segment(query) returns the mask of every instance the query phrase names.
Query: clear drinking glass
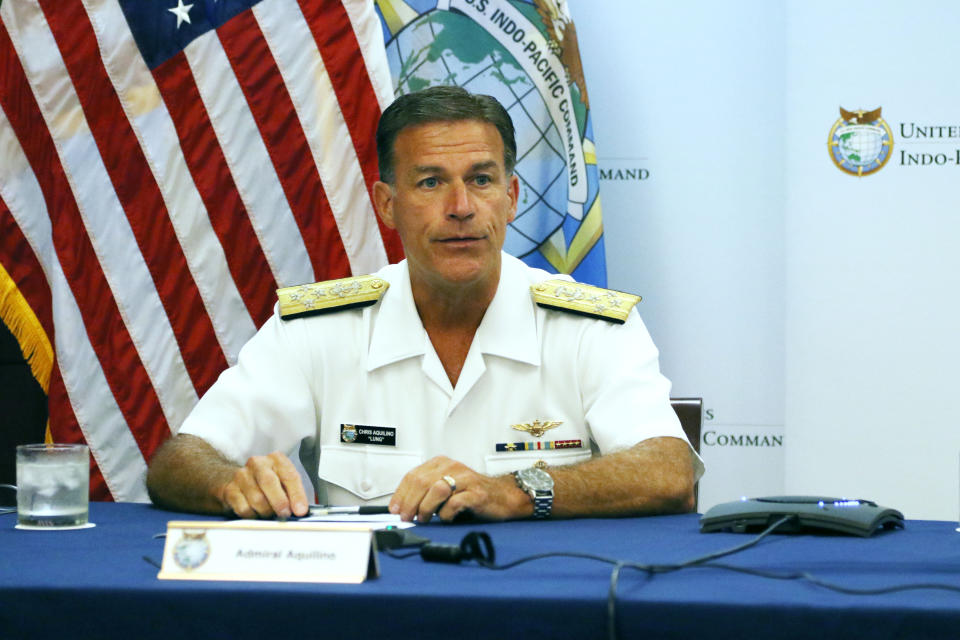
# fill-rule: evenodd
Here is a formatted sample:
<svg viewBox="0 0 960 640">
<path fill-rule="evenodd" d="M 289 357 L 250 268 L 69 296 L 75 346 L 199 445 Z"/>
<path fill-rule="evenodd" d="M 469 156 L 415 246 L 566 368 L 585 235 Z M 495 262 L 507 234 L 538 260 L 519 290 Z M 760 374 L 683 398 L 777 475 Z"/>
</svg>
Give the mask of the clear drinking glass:
<svg viewBox="0 0 960 640">
<path fill-rule="evenodd" d="M 82 526 L 88 524 L 89 468 L 89 448 L 84 444 L 30 444 L 17 446 L 16 453 L 17 499 L 18 524 L 19 528 L 61 528 Z"/>
</svg>

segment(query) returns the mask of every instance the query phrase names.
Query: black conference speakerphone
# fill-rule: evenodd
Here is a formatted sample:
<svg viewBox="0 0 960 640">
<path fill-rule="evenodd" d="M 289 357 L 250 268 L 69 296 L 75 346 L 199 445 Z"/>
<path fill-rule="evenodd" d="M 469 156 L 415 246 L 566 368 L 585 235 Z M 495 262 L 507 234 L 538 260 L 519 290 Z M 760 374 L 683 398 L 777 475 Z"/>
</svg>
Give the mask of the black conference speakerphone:
<svg viewBox="0 0 960 640">
<path fill-rule="evenodd" d="M 785 516 L 794 516 L 775 530 L 778 533 L 836 532 L 868 537 L 881 529 L 903 528 L 903 514 L 897 510 L 879 506 L 870 500 L 809 496 L 772 496 L 734 501 L 715 505 L 700 517 L 700 532 L 730 531 L 741 533 L 766 528 Z"/>
</svg>

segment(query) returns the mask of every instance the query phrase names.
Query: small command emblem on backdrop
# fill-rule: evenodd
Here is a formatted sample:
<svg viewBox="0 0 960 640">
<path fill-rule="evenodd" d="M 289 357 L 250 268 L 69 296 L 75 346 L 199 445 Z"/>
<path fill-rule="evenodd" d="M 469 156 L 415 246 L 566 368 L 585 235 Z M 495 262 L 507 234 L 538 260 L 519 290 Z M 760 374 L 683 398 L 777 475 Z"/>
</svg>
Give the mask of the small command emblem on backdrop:
<svg viewBox="0 0 960 640">
<path fill-rule="evenodd" d="M 890 157 L 893 147 L 892 133 L 888 125 L 881 117 L 881 108 L 866 112 L 862 110 L 848 111 L 840 106 L 841 117 L 833 124 L 828 141 L 828 147 L 832 160 L 837 167 L 848 174 L 860 177 L 876 172 L 886 164 Z"/>
</svg>

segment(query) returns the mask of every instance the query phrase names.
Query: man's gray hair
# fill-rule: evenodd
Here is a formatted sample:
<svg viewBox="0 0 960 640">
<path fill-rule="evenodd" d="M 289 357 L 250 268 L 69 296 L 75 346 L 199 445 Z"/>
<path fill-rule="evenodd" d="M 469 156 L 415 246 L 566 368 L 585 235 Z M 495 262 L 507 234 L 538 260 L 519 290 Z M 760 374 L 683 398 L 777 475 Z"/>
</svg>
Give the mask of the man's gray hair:
<svg viewBox="0 0 960 640">
<path fill-rule="evenodd" d="M 513 123 L 505 108 L 492 96 L 473 94 L 458 86 L 435 86 L 423 90 L 400 96 L 384 111 L 380 119 L 376 135 L 380 180 L 392 185 L 395 180 L 393 153 L 396 138 L 404 128 L 437 122 L 451 122 L 475 120 L 491 124 L 497 128 L 504 146 L 504 164 L 507 175 L 512 174 L 516 160 L 516 143 Z"/>
</svg>

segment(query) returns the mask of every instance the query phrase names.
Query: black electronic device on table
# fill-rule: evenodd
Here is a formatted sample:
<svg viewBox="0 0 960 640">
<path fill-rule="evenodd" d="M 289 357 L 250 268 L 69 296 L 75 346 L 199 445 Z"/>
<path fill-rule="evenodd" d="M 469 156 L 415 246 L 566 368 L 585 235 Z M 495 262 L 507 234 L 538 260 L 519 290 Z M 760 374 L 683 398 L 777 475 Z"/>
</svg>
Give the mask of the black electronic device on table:
<svg viewBox="0 0 960 640">
<path fill-rule="evenodd" d="M 408 529 L 391 526 L 383 529 L 378 529 L 374 531 L 376 541 L 378 550 L 383 550 L 407 547 L 421 546 L 430 542 L 429 539 L 414 533 Z"/>
<path fill-rule="evenodd" d="M 780 533 L 796 533 L 816 531 L 831 531 L 868 537 L 880 529 L 900 528 L 904 526 L 902 513 L 894 509 L 886 508 L 868 500 L 810 496 L 772 496 L 734 501 L 715 505 L 700 517 L 700 532 L 731 531 L 740 533 L 766 528 L 785 516 L 793 517 L 775 530 Z"/>
</svg>

